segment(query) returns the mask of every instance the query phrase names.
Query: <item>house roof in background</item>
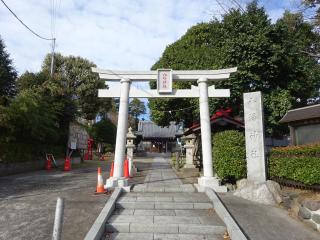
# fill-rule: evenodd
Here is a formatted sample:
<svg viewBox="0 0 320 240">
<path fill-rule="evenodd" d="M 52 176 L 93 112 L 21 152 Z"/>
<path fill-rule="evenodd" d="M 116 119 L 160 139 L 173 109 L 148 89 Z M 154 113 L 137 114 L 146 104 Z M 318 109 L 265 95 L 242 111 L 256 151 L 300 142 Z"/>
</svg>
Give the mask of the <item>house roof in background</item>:
<svg viewBox="0 0 320 240">
<path fill-rule="evenodd" d="M 280 121 L 280 123 L 287 123 L 299 121 L 307 120 L 311 119 L 320 118 L 320 104 L 316 104 L 316 105 L 309 106 L 295 109 L 289 110 L 285 115 Z"/>
</svg>

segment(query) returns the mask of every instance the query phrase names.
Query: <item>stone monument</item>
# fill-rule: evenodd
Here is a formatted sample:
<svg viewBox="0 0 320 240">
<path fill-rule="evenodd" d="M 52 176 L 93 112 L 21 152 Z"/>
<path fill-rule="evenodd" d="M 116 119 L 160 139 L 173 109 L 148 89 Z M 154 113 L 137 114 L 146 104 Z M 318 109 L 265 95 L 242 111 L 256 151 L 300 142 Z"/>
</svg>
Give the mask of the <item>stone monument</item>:
<svg viewBox="0 0 320 240">
<path fill-rule="evenodd" d="M 247 179 L 243 179 L 237 182 L 238 189 L 234 193 L 234 195 L 259 203 L 272 205 L 279 204 L 282 200 L 280 193 L 280 187 L 278 183 L 271 181 L 267 181 L 267 174 L 265 152 L 264 122 L 263 119 L 263 101 L 261 92 L 252 92 L 250 93 L 244 93 L 244 108 L 245 130 L 246 151 L 247 171 Z"/>
<path fill-rule="evenodd" d="M 252 92 L 250 93 L 244 93 L 244 108 L 245 130 L 246 149 L 247 169 L 247 178 L 249 181 L 260 182 L 266 182 L 266 171 L 265 148 L 264 128 L 263 113 L 263 109 L 262 96 L 261 92 Z"/>
</svg>

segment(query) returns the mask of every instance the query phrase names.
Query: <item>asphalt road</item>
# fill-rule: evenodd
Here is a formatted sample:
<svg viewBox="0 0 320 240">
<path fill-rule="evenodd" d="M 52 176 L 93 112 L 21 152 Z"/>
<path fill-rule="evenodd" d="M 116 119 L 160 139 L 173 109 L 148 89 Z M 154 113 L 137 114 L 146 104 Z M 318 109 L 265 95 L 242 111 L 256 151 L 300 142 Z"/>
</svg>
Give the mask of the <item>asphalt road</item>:
<svg viewBox="0 0 320 240">
<path fill-rule="evenodd" d="M 30 240 L 51 239 L 53 227 L 55 208 L 57 197 L 63 197 L 65 200 L 64 220 L 62 232 L 62 238 L 65 240 L 83 239 L 108 199 L 108 195 L 96 196 L 93 194 L 96 188 L 97 174 L 97 166 L 101 166 L 104 180 L 109 176 L 110 162 L 88 161 L 85 163 L 74 166 L 73 170 L 69 172 L 64 172 L 60 169 L 51 171 L 38 171 L 4 177 L 0 177 L 0 240 L 16 240 L 21 239 Z"/>
</svg>

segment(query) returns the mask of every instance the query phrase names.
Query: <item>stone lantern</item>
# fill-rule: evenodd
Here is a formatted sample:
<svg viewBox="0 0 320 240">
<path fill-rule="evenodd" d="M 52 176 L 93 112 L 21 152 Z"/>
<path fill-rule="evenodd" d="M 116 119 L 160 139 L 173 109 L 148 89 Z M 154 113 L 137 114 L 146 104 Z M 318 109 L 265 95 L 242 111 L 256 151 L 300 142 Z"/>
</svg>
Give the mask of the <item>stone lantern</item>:
<svg viewBox="0 0 320 240">
<path fill-rule="evenodd" d="M 127 142 L 126 146 L 127 150 L 127 157 L 129 161 L 129 174 L 131 178 L 136 172 L 137 171 L 133 163 L 133 151 L 135 147 L 134 143 L 134 139 L 136 139 L 136 137 L 132 131 L 132 128 L 130 127 L 126 136 L 127 138 Z"/>
<path fill-rule="evenodd" d="M 196 167 L 193 162 L 194 162 L 194 156 L 195 146 L 195 142 L 196 136 L 194 134 L 190 134 L 190 135 L 182 137 L 183 141 L 184 139 L 186 143 L 184 146 L 184 147 L 186 150 L 186 162 L 184 166 L 184 168 L 196 168 Z"/>
</svg>

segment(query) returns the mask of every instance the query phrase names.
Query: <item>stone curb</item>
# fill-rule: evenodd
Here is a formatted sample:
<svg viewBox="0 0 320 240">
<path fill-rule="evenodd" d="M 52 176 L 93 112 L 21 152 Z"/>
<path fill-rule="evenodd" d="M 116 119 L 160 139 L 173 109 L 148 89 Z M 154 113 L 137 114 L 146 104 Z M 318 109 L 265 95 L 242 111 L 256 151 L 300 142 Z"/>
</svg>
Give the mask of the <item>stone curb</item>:
<svg viewBox="0 0 320 240">
<path fill-rule="evenodd" d="M 105 225 L 108 219 L 112 214 L 115 208 L 115 204 L 120 195 L 122 191 L 122 188 L 115 188 L 115 189 L 97 218 L 88 232 L 85 237 L 84 240 L 100 240 L 105 230 Z"/>
<path fill-rule="evenodd" d="M 212 189 L 206 188 L 205 194 L 206 192 L 206 194 L 213 203 L 214 208 L 219 217 L 223 220 L 227 227 L 227 230 L 232 240 L 248 240 L 250 239 L 244 232 L 229 212 L 226 208 L 222 201 L 221 201 L 219 197 Z"/>
</svg>

